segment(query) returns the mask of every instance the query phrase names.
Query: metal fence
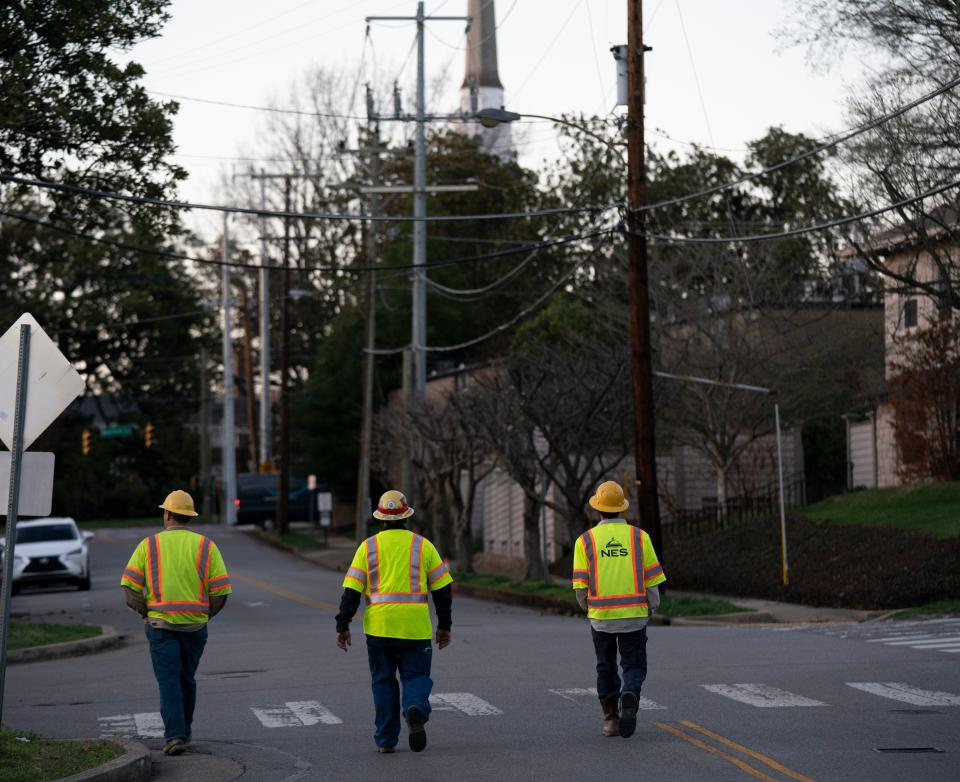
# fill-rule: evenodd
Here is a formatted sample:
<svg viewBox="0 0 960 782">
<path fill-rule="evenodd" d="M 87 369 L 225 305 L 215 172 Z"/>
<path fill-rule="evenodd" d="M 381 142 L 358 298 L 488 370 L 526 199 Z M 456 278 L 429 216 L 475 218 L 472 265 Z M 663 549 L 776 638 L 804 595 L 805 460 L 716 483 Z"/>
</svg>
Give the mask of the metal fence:
<svg viewBox="0 0 960 782">
<path fill-rule="evenodd" d="M 761 520 L 779 518 L 779 500 L 778 485 L 774 483 L 750 495 L 730 498 L 724 503 L 695 510 L 681 510 L 663 514 L 663 535 L 675 539 L 687 539 Z M 784 502 L 787 507 L 806 505 L 806 487 L 803 473 L 784 480 Z"/>
</svg>

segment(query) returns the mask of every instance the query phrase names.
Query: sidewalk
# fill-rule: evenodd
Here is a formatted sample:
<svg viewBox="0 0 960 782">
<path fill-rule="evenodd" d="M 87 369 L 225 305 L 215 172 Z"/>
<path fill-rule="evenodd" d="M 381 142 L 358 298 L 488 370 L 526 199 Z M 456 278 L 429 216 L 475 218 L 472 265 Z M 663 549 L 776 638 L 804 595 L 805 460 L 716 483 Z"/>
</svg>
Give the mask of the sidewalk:
<svg viewBox="0 0 960 782">
<path fill-rule="evenodd" d="M 889 611 L 869 611 L 838 608 L 816 607 L 757 599 L 672 590 L 668 588 L 668 596 L 685 597 L 700 597 L 726 601 L 751 610 L 762 616 L 764 620 L 774 623 L 799 623 L 860 622 L 878 619 L 893 613 Z M 720 623 L 730 623 L 731 617 L 738 617 L 736 623 L 750 622 L 748 614 L 736 614 L 672 619 L 671 624 L 679 626 L 688 625 L 714 625 Z"/>
</svg>

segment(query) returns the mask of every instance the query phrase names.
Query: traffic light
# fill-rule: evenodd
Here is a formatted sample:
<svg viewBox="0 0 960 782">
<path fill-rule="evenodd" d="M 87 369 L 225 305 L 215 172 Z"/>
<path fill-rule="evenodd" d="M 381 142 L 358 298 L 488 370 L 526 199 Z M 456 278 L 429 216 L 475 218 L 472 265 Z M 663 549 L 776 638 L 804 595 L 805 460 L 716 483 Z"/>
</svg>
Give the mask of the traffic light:
<svg viewBox="0 0 960 782">
<path fill-rule="evenodd" d="M 154 425 L 149 422 L 146 425 L 144 432 L 144 441 L 145 447 L 149 448 L 152 447 L 154 440 Z"/>
<path fill-rule="evenodd" d="M 84 429 L 82 433 L 81 448 L 83 456 L 88 456 L 91 450 L 91 437 L 89 429 Z"/>
</svg>

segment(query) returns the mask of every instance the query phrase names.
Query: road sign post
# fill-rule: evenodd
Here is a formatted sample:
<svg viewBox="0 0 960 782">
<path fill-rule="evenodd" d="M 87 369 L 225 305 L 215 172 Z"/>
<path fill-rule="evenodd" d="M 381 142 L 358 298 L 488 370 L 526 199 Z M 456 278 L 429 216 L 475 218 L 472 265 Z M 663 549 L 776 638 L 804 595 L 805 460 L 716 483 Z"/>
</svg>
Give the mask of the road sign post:
<svg viewBox="0 0 960 782">
<path fill-rule="evenodd" d="M 0 339 L 0 378 L 16 378 L 14 393 L 0 380 L 0 438 L 10 449 L 9 486 L 7 500 L 5 545 L 3 555 L 3 580 L 0 594 L 0 721 L 2 725 L 5 678 L 12 592 L 13 563 L 15 554 L 17 517 L 20 511 L 21 478 L 25 451 L 83 390 L 84 382 L 68 360 L 31 315 L 26 312 Z"/>
<path fill-rule="evenodd" d="M 16 537 L 16 525 L 19 506 L 19 496 L 23 447 L 23 437 L 26 413 L 27 382 L 29 366 L 30 348 L 30 324 L 24 322 L 20 327 L 16 393 L 11 450 L 9 491 L 6 525 L 3 565 L 4 574 L 2 588 L 2 627 L 0 627 L 0 725 L 2 723 L 8 636 L 9 638 L 10 604 L 12 597 L 12 586 L 13 566 Z"/>
</svg>

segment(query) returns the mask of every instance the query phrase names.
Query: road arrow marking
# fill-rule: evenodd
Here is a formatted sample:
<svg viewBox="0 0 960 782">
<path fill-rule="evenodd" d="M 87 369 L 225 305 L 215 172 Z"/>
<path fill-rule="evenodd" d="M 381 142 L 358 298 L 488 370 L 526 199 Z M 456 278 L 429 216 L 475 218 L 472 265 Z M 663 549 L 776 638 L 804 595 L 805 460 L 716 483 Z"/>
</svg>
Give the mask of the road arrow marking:
<svg viewBox="0 0 960 782">
<path fill-rule="evenodd" d="M 960 706 L 960 696 L 944 692 L 924 690 L 901 682 L 847 682 L 847 686 L 882 697 L 918 706 Z"/>
<path fill-rule="evenodd" d="M 281 706 L 262 707 L 251 707 L 251 710 L 264 727 L 271 728 L 304 727 L 319 724 L 325 724 L 329 725 L 342 724 L 342 720 L 317 701 L 300 701 L 298 702 L 287 702 Z"/>
<path fill-rule="evenodd" d="M 588 697 L 595 700 L 598 697 L 596 688 L 562 688 L 560 689 L 549 689 L 549 691 L 559 696 L 572 702 L 577 702 L 577 698 Z M 668 708 L 647 698 L 641 697 L 638 700 L 638 708 L 641 710 L 663 710 Z"/>
<path fill-rule="evenodd" d="M 488 702 L 471 693 L 436 693 L 430 696 L 431 708 L 438 710 L 457 710 L 470 717 L 502 715 L 502 711 Z"/>
<path fill-rule="evenodd" d="M 164 727 L 160 713 L 138 713 L 134 714 L 124 714 L 98 718 L 102 737 L 117 735 L 126 737 L 159 738 L 164 737 Z"/>
<path fill-rule="evenodd" d="M 737 684 L 709 684 L 700 686 L 709 691 L 752 706 L 764 708 L 781 707 L 801 707 L 824 706 L 828 704 L 766 685 L 751 683 L 741 683 Z"/>
</svg>

